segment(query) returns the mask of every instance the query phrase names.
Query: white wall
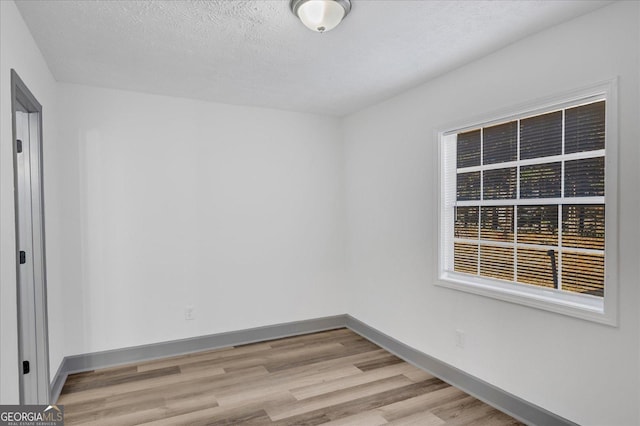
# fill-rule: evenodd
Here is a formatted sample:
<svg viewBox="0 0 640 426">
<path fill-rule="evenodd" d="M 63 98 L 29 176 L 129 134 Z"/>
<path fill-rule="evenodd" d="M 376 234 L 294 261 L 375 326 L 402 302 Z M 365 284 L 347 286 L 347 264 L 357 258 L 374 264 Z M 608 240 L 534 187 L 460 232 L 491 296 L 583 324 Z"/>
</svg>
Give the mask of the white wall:
<svg viewBox="0 0 640 426">
<path fill-rule="evenodd" d="M 66 355 L 91 352 L 344 313 L 347 305 L 342 297 L 345 253 L 344 235 L 343 164 L 340 120 L 333 118 L 265 109 L 225 105 L 106 89 L 60 84 L 60 137 L 67 163 L 62 179 L 62 202 L 67 213 L 61 228 L 65 238 L 64 263 L 69 266 L 65 290 Z M 191 303 L 195 308 L 196 320 L 186 322 L 183 308 Z"/>
<path fill-rule="evenodd" d="M 426 353 L 571 420 L 586 425 L 639 425 L 638 408 L 639 300 L 637 264 L 640 257 L 639 204 L 638 190 L 640 165 L 638 119 L 639 49 L 638 2 L 620 2 L 520 41 L 500 51 L 396 97 L 348 117 L 345 122 L 346 190 L 349 242 L 353 284 L 349 313 L 374 327 Z M 438 252 L 438 146 L 435 132 L 448 124 L 612 78 L 619 75 L 619 252 L 620 318 L 618 329 L 436 286 Z M 455 329 L 466 331 L 465 349 L 455 347 Z"/>
<path fill-rule="evenodd" d="M 63 343 L 62 304 L 60 250 L 61 237 L 59 232 L 60 206 L 58 202 L 58 163 L 56 129 L 56 83 L 14 3 L 9 1 L 0 1 L 0 101 L 0 313 L 0 403 L 5 404 L 18 403 L 18 362 L 15 237 L 13 185 L 13 155 L 11 113 L 10 70 L 14 68 L 43 107 L 43 137 L 45 193 L 45 216 L 48 281 L 49 341 L 51 377 L 55 373 L 63 357 Z"/>
</svg>

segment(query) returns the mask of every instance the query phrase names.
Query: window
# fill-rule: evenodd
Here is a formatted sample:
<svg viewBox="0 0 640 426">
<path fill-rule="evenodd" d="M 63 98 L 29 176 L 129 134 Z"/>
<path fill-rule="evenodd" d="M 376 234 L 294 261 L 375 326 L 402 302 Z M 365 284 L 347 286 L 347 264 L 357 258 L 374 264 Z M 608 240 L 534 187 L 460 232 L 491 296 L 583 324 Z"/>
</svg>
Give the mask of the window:
<svg viewBox="0 0 640 426">
<path fill-rule="evenodd" d="M 613 83 L 584 94 L 499 119 L 457 128 L 441 133 L 441 219 L 440 276 L 442 285 L 615 325 L 617 292 L 612 267 L 615 233 L 611 226 L 615 199 L 614 130 L 608 123 L 614 123 Z"/>
</svg>

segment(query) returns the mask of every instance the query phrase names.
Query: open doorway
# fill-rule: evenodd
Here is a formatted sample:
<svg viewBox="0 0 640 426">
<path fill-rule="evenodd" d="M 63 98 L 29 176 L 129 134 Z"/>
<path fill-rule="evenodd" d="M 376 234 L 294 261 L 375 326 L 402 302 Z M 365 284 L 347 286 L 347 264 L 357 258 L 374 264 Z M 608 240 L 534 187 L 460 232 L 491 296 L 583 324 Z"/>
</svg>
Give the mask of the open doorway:
<svg viewBox="0 0 640 426">
<path fill-rule="evenodd" d="M 46 404 L 50 403 L 47 308 L 44 216 L 42 160 L 42 107 L 15 71 L 11 69 L 11 89 L 14 154 L 14 188 L 15 206 L 18 318 L 18 344 L 20 379 L 20 404 Z"/>
</svg>

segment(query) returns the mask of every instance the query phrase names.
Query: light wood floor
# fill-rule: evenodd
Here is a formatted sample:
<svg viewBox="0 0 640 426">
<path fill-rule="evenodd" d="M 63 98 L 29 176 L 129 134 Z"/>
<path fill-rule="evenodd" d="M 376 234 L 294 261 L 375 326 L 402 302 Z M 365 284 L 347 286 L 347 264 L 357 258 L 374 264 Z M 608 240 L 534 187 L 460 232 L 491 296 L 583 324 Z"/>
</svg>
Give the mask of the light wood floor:
<svg viewBox="0 0 640 426">
<path fill-rule="evenodd" d="M 359 425 L 370 426 L 387 424 L 402 425 L 515 425 L 521 423 L 438 379 L 410 365 L 347 329 L 330 331 L 211 351 L 70 375 L 57 404 L 64 404 L 66 424 L 128 425 L 150 423 L 157 425 L 275 424 L 280 425 Z"/>
</svg>

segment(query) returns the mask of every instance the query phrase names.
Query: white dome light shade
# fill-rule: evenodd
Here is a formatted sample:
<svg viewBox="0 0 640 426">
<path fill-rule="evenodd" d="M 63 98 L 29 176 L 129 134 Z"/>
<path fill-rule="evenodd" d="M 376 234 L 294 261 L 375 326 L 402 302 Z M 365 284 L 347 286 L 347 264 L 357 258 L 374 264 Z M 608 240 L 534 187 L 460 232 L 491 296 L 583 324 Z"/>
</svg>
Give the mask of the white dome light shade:
<svg viewBox="0 0 640 426">
<path fill-rule="evenodd" d="M 291 0 L 291 10 L 298 16 L 305 26 L 314 31 L 321 32 L 329 31 L 337 26 L 347 14 L 350 9 L 350 2 L 346 0 Z"/>
</svg>

